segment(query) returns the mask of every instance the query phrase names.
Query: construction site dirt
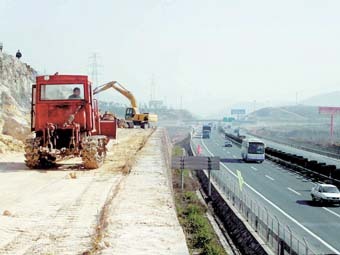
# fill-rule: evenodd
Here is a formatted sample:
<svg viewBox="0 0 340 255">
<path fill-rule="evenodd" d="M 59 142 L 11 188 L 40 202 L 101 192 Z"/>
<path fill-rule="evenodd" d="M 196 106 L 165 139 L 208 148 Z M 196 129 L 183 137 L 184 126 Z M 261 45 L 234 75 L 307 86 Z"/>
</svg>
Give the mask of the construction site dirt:
<svg viewBox="0 0 340 255">
<path fill-rule="evenodd" d="M 107 155 L 104 165 L 98 169 L 92 170 L 82 170 L 80 161 L 76 159 L 68 159 L 55 169 L 30 170 L 25 166 L 23 153 L 14 153 L 2 154 L 0 160 L 0 254 L 81 254 L 88 251 L 92 253 L 100 248 L 101 232 L 105 206 L 109 199 L 112 199 L 120 184 L 129 172 L 134 162 L 135 157 L 144 145 L 154 130 L 130 129 L 120 129 L 119 134 L 119 142 L 115 144 L 109 144 Z"/>
</svg>

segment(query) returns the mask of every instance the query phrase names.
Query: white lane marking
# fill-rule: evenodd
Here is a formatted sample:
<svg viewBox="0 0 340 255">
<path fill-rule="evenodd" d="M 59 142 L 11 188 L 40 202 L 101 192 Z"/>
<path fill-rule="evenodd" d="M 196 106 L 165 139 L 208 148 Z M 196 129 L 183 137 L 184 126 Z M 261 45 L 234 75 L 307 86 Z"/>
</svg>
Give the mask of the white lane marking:
<svg viewBox="0 0 340 255">
<path fill-rule="evenodd" d="M 324 207 L 322 208 L 335 216 L 340 218 L 340 215 L 331 210 L 327 208 Z"/>
<path fill-rule="evenodd" d="M 296 194 L 300 196 L 301 196 L 301 193 L 300 193 L 289 187 L 287 187 L 287 189 Z"/>
<path fill-rule="evenodd" d="M 252 166 L 251 165 L 251 169 L 256 170 L 254 171 L 258 171 L 258 169 L 256 167 Z"/>
<path fill-rule="evenodd" d="M 223 148 L 224 151 L 227 149 Z"/>
<path fill-rule="evenodd" d="M 227 151 L 227 154 L 230 154 L 230 151 Z"/>
<path fill-rule="evenodd" d="M 231 156 L 234 158 L 236 158 L 236 156 L 234 155 Z"/>
<path fill-rule="evenodd" d="M 316 239 L 324 245 L 334 253 L 339 254 L 340 254 L 340 251 L 335 248 L 322 239 L 317 235 L 313 232 L 303 225 L 297 220 L 291 216 L 270 200 L 263 195 L 254 188 L 247 183 L 245 181 L 244 184 L 246 186 L 256 194 L 259 196 L 269 204 L 272 206 L 286 217 L 296 224 L 296 225 L 300 227 L 310 235 Z M 223 163 L 220 163 L 224 168 L 236 178 L 238 178 L 236 174 L 231 170 Z M 214 157 L 214 155 L 207 147 L 202 139 L 201 140 L 202 144 L 210 155 Z"/>
<path fill-rule="evenodd" d="M 275 180 L 275 179 L 269 176 L 270 175 L 265 175 L 265 177 L 273 181 Z"/>
</svg>

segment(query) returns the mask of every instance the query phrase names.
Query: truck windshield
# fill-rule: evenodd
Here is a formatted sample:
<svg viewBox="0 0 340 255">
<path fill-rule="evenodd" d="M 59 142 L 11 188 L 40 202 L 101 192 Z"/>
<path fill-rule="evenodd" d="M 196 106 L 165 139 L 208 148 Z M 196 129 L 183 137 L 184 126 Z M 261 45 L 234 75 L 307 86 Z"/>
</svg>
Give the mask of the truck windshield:
<svg viewBox="0 0 340 255">
<path fill-rule="evenodd" d="M 84 85 L 82 84 L 49 84 L 45 85 L 41 85 L 40 98 L 42 100 L 79 100 L 84 99 Z"/>
<path fill-rule="evenodd" d="M 249 143 L 248 153 L 253 154 L 263 154 L 264 152 L 264 144 L 262 143 Z"/>
</svg>

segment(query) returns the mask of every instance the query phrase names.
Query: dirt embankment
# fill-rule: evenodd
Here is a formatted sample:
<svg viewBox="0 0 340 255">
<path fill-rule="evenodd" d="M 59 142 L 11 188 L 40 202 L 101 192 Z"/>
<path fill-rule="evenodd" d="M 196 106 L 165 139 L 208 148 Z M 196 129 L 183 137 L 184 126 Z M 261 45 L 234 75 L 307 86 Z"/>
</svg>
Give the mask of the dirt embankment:
<svg viewBox="0 0 340 255">
<path fill-rule="evenodd" d="M 132 130 L 119 130 L 119 137 L 120 142 L 109 149 L 106 162 L 100 169 L 89 171 L 76 171 L 77 160 L 64 162 L 69 164 L 54 170 L 28 170 L 24 164 L 24 158 L 22 153 L 15 153 L 3 154 L 0 161 L 0 254 L 81 254 L 86 251 L 93 250 L 94 240 L 97 236 L 101 218 L 102 210 L 114 190 L 119 188 L 119 184 L 126 175 L 133 163 L 134 156 L 145 143 L 152 130 L 145 130 L 136 129 Z"/>
</svg>

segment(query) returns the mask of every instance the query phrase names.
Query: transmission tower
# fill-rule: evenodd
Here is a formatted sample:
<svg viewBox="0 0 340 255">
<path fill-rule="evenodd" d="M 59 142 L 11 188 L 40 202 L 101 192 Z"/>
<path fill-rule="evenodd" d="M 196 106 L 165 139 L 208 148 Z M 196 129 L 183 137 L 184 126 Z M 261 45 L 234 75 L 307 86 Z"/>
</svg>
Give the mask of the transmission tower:
<svg viewBox="0 0 340 255">
<path fill-rule="evenodd" d="M 89 70 L 89 71 L 94 88 L 95 87 L 99 86 L 99 75 L 101 74 L 99 70 L 102 66 L 103 65 L 99 64 L 100 57 L 98 53 L 94 53 L 88 58 L 90 59 Z"/>
</svg>

